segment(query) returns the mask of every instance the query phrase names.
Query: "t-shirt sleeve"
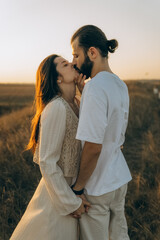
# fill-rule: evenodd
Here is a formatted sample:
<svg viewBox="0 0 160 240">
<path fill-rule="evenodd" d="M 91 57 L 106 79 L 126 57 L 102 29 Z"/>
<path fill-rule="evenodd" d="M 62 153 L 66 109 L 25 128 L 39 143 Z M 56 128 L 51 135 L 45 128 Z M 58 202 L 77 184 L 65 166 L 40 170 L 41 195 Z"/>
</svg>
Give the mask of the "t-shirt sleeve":
<svg viewBox="0 0 160 240">
<path fill-rule="evenodd" d="M 97 93 L 99 94 L 94 93 L 91 94 L 86 94 L 84 97 L 80 115 L 79 123 L 77 132 L 76 139 L 83 141 L 86 141 L 94 143 L 101 144 L 103 143 L 104 136 L 107 125 L 108 104 L 107 99 L 103 94 Z"/>
</svg>

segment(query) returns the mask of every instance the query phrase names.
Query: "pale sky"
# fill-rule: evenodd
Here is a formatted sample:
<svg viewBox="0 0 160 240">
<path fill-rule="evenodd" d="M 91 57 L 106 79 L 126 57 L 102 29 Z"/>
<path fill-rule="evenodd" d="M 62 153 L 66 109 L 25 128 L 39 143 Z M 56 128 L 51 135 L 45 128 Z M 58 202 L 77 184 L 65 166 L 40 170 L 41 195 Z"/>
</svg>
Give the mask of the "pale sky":
<svg viewBox="0 0 160 240">
<path fill-rule="evenodd" d="M 116 38 L 119 43 L 119 47 L 114 54 L 110 54 L 109 60 L 112 71 L 124 80 L 131 79 L 160 79 L 160 0 L 67 0 L 0 0 L 0 82 L 35 82 L 36 71 L 41 61 L 47 56 L 54 53 L 59 54 L 71 61 L 72 59 L 72 50 L 70 44 L 70 39 L 73 33 L 80 27 L 87 24 L 92 24 L 97 26 L 103 30 L 108 39 Z"/>
</svg>

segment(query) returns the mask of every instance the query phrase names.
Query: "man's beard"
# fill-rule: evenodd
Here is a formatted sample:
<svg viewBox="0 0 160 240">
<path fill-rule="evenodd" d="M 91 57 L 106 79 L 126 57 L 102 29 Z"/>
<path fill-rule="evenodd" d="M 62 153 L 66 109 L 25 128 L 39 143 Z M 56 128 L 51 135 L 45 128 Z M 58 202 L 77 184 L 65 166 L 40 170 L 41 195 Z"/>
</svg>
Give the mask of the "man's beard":
<svg viewBox="0 0 160 240">
<path fill-rule="evenodd" d="M 86 79 L 89 79 L 87 78 L 91 77 L 92 67 L 93 69 L 93 62 L 88 58 L 90 57 L 86 56 L 84 61 L 81 67 L 80 66 L 80 71 L 84 74 L 82 75 L 86 75 Z"/>
</svg>

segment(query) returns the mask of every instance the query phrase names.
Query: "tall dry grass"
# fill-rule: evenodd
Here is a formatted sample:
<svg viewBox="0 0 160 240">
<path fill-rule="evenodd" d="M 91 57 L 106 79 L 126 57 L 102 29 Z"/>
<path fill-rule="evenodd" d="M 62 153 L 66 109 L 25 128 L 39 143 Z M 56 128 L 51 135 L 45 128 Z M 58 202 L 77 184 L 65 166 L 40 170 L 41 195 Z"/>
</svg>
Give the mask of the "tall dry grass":
<svg viewBox="0 0 160 240">
<path fill-rule="evenodd" d="M 134 240 L 156 240 L 160 239 L 160 101 L 157 97 L 153 95 L 153 87 L 152 83 L 145 84 L 141 83 L 136 83 L 128 84 L 131 99 L 130 104 L 130 112 L 129 123 L 126 136 L 126 142 L 124 150 L 125 155 L 132 173 L 133 179 L 129 184 L 128 192 L 126 202 L 126 212 L 128 221 L 130 238 Z"/>
<path fill-rule="evenodd" d="M 153 95 L 153 82 L 133 82 L 127 82 L 130 95 L 130 110 L 129 123 L 126 136 L 126 141 L 123 150 L 133 177 L 133 179 L 128 186 L 128 191 L 126 199 L 126 215 L 128 223 L 130 240 L 160 240 L 160 151 L 160 101 L 157 97 Z M 38 168 L 32 161 L 32 154 L 29 152 L 23 152 L 30 135 L 30 121 L 32 117 L 32 109 L 28 107 L 21 110 L 5 115 L 0 118 L 0 205 L 0 223 L 1 227 L 0 232 L 0 239 L 7 240 L 20 219 L 40 179 L 40 173 Z M 157 85 L 160 86 L 160 82 L 156 82 Z"/>
<path fill-rule="evenodd" d="M 30 133 L 30 122 L 32 115 L 32 111 L 31 106 L 2 117 L 0 119 L 0 193 L 1 191 L 0 198 L 1 205 L 0 210 L 0 223 L 1 227 L 0 234 L 0 239 L 8 239 L 11 233 L 15 227 L 23 213 L 38 183 L 40 176 L 39 170 L 36 165 L 33 164 L 32 159 L 32 154 L 29 152 L 24 152 L 24 150 L 28 141 Z"/>
</svg>

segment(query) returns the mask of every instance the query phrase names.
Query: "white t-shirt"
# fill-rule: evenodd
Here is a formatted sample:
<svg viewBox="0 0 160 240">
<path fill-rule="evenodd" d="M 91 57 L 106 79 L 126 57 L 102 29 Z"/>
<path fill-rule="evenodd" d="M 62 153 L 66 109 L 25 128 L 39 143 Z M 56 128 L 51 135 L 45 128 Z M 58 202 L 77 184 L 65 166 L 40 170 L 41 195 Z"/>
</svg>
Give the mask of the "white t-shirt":
<svg viewBox="0 0 160 240">
<path fill-rule="evenodd" d="M 89 195 L 99 196 L 117 189 L 128 182 L 132 179 L 129 169 L 120 147 L 124 143 L 126 130 L 128 122 L 129 106 L 129 99 L 127 85 L 115 75 L 105 71 L 99 73 L 86 84 L 82 95 L 80 109 L 80 118 L 76 138 L 82 141 L 82 147 L 85 141 L 100 144 L 102 144 L 102 150 L 95 169 L 88 181 L 85 187 L 86 190 Z"/>
</svg>

